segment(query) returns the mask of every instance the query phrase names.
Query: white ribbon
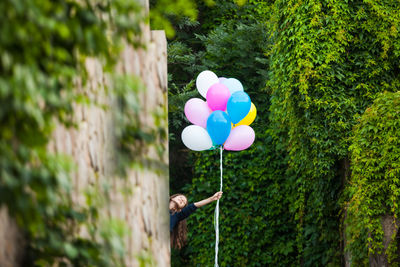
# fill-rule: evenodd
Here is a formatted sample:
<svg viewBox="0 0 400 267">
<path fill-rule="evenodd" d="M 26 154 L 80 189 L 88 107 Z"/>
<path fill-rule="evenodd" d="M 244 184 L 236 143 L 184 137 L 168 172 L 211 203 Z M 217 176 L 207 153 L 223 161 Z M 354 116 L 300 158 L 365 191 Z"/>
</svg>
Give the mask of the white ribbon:
<svg viewBox="0 0 400 267">
<path fill-rule="evenodd" d="M 216 236 L 215 253 L 215 267 L 218 267 L 218 253 L 219 235 L 219 200 L 218 198 L 217 202 L 214 215 L 214 224 Z M 222 187 L 223 167 L 222 155 L 223 149 L 221 145 L 220 150 L 220 191 L 222 191 Z"/>
</svg>

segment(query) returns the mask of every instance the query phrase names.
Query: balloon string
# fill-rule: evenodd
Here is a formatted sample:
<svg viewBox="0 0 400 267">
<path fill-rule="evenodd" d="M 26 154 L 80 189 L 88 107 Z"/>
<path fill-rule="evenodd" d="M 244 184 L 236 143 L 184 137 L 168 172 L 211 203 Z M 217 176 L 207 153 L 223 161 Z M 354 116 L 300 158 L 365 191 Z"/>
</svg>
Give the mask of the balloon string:
<svg viewBox="0 0 400 267">
<path fill-rule="evenodd" d="M 218 198 L 217 202 L 214 215 L 214 224 L 216 236 L 215 253 L 215 267 L 218 267 L 218 254 L 219 234 L 219 200 Z M 221 145 L 220 150 L 220 191 L 222 191 L 222 186 L 223 178 L 222 180 L 223 174 L 223 160 L 222 155 L 223 149 Z"/>
</svg>

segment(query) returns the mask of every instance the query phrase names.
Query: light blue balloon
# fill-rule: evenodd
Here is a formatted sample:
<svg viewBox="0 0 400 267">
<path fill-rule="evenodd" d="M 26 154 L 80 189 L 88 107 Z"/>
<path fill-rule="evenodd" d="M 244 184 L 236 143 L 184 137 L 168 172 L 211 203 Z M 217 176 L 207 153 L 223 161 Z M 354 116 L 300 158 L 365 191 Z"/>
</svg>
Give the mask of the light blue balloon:
<svg viewBox="0 0 400 267">
<path fill-rule="evenodd" d="M 249 113 L 251 106 L 251 100 L 247 93 L 246 93 L 242 91 L 238 91 L 234 93 L 233 93 L 229 99 L 228 98 L 227 107 L 227 111 L 230 117 L 231 121 L 235 124 L 239 122 Z"/>
<path fill-rule="evenodd" d="M 228 87 L 229 91 L 230 91 L 231 95 L 236 92 L 239 91 L 244 91 L 243 85 L 242 85 L 240 81 L 234 78 L 230 78 L 225 80 L 224 80 L 219 83 L 221 83 Z"/>
<path fill-rule="evenodd" d="M 212 112 L 209 117 L 207 121 L 207 130 L 212 140 L 214 145 L 221 145 L 225 142 L 229 135 L 231 130 L 231 121 L 228 115 L 224 112 L 220 110 L 215 110 L 217 111 Z"/>
</svg>

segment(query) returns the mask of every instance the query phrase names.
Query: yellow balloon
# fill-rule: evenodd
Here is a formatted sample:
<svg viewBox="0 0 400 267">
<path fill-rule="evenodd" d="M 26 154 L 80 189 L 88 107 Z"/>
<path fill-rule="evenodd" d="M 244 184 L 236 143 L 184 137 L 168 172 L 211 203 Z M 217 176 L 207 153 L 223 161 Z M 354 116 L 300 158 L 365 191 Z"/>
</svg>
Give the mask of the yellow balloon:
<svg viewBox="0 0 400 267">
<path fill-rule="evenodd" d="M 249 125 L 255 120 L 257 112 L 255 105 L 252 103 L 251 102 L 251 107 L 249 112 L 246 116 L 246 117 L 241 120 L 241 121 L 236 124 L 233 125 L 233 129 L 234 128 L 239 125 Z"/>
</svg>

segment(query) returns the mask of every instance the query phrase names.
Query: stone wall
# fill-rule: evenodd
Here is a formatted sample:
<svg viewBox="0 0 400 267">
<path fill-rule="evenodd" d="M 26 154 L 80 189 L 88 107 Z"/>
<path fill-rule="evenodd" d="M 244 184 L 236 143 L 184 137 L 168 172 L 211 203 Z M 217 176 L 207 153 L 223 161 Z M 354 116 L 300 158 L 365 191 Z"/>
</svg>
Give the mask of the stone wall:
<svg viewBox="0 0 400 267">
<path fill-rule="evenodd" d="M 395 238 L 398 233 L 399 227 L 400 227 L 400 223 L 397 219 L 390 215 L 386 215 L 381 217 L 381 221 L 383 233 L 383 251 L 382 253 L 378 253 L 372 254 L 369 256 L 369 266 L 374 267 L 386 267 L 390 266 L 388 258 L 386 252 L 388 251 L 389 245 L 393 242 L 393 238 Z M 397 266 L 398 262 L 395 262 L 397 263 L 393 266 Z"/>
<path fill-rule="evenodd" d="M 22 243 L 23 245 L 23 240 L 17 226 L 15 221 L 8 216 L 8 212 L 6 207 L 2 207 L 0 210 L 0 267 L 10 267 L 19 266 L 21 263 L 22 255 L 23 251 L 21 249 Z"/>
<path fill-rule="evenodd" d="M 72 198 L 81 205 L 85 205 L 85 191 L 108 184 L 110 188 L 110 200 L 106 205 L 103 216 L 119 219 L 125 222 L 130 229 L 125 241 L 127 254 L 125 256 L 127 266 L 139 266 L 141 261 L 154 266 L 170 266 L 170 260 L 168 199 L 169 195 L 169 183 L 168 172 L 156 172 L 141 168 L 129 169 L 127 179 L 113 177 L 115 168 L 113 131 L 114 125 L 112 113 L 108 108 L 116 108 L 112 96 L 105 93 L 104 87 L 109 81 L 108 77 L 102 71 L 102 67 L 98 60 L 88 59 L 86 65 L 90 79 L 83 90 L 88 97 L 96 102 L 109 107 L 105 109 L 100 106 L 91 106 L 77 105 L 74 109 L 74 115 L 79 127 L 77 130 L 58 127 L 54 133 L 54 139 L 49 148 L 56 153 L 64 153 L 73 157 L 77 166 L 77 172 L 73 175 L 74 187 Z M 140 117 L 143 125 L 153 127 L 154 122 L 153 113 L 162 113 L 167 114 L 167 74 L 166 39 L 163 31 L 154 31 L 144 30 L 144 40 L 147 40 L 146 49 L 135 50 L 129 46 L 122 54 L 121 60 L 117 66 L 117 72 L 123 74 L 130 74 L 140 77 L 147 89 L 139 97 L 141 106 Z M 149 147 L 143 156 L 154 159 L 158 157 L 156 151 Z M 163 157 L 163 164 L 168 165 L 168 150 Z M 162 124 L 166 132 L 168 131 L 167 116 Z M 156 145 L 168 147 L 168 139 Z M 123 191 L 130 191 L 130 194 L 124 194 Z"/>
</svg>

